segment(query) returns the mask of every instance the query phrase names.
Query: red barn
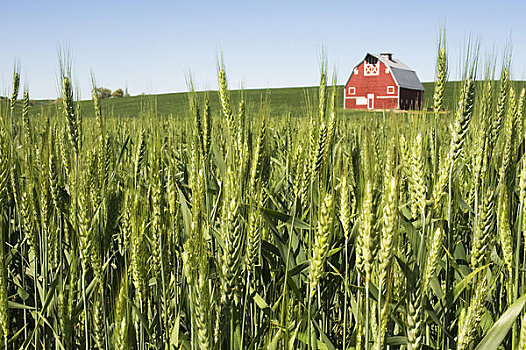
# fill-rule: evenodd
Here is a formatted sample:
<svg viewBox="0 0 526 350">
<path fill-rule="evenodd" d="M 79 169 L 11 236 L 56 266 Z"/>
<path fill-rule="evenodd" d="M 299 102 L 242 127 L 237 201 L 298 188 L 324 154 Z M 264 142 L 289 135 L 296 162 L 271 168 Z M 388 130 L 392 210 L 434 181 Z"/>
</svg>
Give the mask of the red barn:
<svg viewBox="0 0 526 350">
<path fill-rule="evenodd" d="M 384 53 L 377 55 L 368 53 L 363 61 L 355 67 L 345 86 L 344 97 L 344 109 L 400 109 L 405 110 L 422 108 L 424 89 L 418 78 L 416 72 L 398 60 L 393 59 L 391 53 Z"/>
</svg>

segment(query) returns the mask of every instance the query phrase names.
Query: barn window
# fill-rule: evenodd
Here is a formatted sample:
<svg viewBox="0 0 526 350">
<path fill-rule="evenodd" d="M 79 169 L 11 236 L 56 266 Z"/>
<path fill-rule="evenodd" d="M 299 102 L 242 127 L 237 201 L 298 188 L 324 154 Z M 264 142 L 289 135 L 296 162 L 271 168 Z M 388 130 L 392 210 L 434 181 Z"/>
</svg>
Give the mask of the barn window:
<svg viewBox="0 0 526 350">
<path fill-rule="evenodd" d="M 360 74 L 359 73 L 358 69 L 354 69 L 354 74 L 356 75 Z"/>
<path fill-rule="evenodd" d="M 387 94 L 394 94 L 394 86 L 387 86 Z"/>
<path fill-rule="evenodd" d="M 375 57 L 371 55 L 367 55 L 365 59 L 364 66 L 364 76 L 375 76 L 379 75 L 380 65 L 378 58 Z"/>
<path fill-rule="evenodd" d="M 348 90 L 348 94 L 351 95 L 355 95 L 356 91 L 355 87 L 349 87 Z"/>
<path fill-rule="evenodd" d="M 374 76 L 379 74 L 379 66 L 378 61 L 376 64 L 370 63 L 366 61 L 364 64 L 364 76 Z"/>
<path fill-rule="evenodd" d="M 389 74 L 389 68 L 386 67 L 385 72 L 387 74 Z"/>
<path fill-rule="evenodd" d="M 357 97 L 356 100 L 356 105 L 367 105 L 368 101 L 366 97 Z"/>
</svg>

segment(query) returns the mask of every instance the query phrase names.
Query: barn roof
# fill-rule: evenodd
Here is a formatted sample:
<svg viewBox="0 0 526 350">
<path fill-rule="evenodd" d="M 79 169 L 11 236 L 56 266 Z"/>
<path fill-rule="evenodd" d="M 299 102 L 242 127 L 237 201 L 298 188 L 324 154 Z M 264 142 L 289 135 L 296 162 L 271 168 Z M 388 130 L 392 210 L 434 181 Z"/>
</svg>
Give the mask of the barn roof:
<svg viewBox="0 0 526 350">
<path fill-rule="evenodd" d="M 407 89 L 418 90 L 424 91 L 424 87 L 418 78 L 415 71 L 410 68 L 403 63 L 399 60 L 392 58 L 392 56 L 388 57 L 384 55 L 377 55 L 370 53 L 366 55 L 374 57 L 379 60 L 384 64 L 389 67 L 392 73 L 394 78 L 400 87 Z"/>
<path fill-rule="evenodd" d="M 371 56 L 379 60 L 383 63 L 390 68 L 394 78 L 399 86 L 400 87 L 415 90 L 419 90 L 423 91 L 424 88 L 417 76 L 416 72 L 400 61 L 391 57 L 389 58 L 383 55 L 379 55 L 368 53 L 366 57 Z"/>
</svg>

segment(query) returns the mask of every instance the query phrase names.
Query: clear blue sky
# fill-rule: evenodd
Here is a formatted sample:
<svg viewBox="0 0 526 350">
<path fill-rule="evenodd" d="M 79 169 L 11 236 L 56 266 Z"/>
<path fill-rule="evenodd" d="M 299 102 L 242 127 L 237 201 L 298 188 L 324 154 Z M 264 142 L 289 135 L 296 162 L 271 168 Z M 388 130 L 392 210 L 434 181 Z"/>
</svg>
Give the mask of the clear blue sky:
<svg viewBox="0 0 526 350">
<path fill-rule="evenodd" d="M 416 70 L 422 81 L 433 80 L 438 31 L 445 21 L 452 69 L 451 79 L 458 77 L 459 57 L 469 36 L 481 38 L 483 54 L 495 47 L 500 53 L 510 38 L 513 46 L 513 78 L 520 79 L 526 78 L 526 3 L 522 1 L 349 1 L 273 1 L 183 1 L 93 0 L 89 1 L 41 0 L 12 1 L 2 0 L 0 5 L 0 95 L 9 90 L 14 60 L 20 60 L 23 84 L 28 85 L 32 98 L 53 98 L 57 97 L 58 45 L 69 46 L 72 56 L 75 82 L 85 99 L 91 91 L 90 72 L 94 72 L 99 84 L 113 90 L 127 85 L 131 94 L 187 91 L 185 73 L 191 69 L 197 89 L 216 89 L 217 56 L 222 49 L 230 85 L 234 88 L 305 86 L 317 85 L 319 78 L 319 60 L 321 48 L 326 50 L 330 69 L 337 67 L 339 82 L 344 82 L 354 65 L 368 52 L 392 51 L 397 57 Z"/>
</svg>

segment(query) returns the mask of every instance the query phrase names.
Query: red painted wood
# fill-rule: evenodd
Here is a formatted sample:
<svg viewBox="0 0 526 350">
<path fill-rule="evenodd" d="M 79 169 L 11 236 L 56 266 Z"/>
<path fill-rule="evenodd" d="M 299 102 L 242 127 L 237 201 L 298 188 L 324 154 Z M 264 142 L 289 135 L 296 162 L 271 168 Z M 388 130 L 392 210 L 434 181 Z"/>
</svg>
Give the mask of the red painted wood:
<svg viewBox="0 0 526 350">
<path fill-rule="evenodd" d="M 401 109 L 420 108 L 422 102 L 423 92 L 414 90 L 403 89 L 399 88 L 390 71 L 384 63 L 378 60 L 379 68 L 379 74 L 372 76 L 365 76 L 364 73 L 365 59 L 355 68 L 345 87 L 344 96 L 344 109 L 368 109 L 368 95 L 373 94 L 374 96 L 373 101 L 374 105 L 373 109 Z M 393 93 L 387 93 L 388 86 L 393 86 Z M 399 98 L 399 91 L 401 99 L 403 94 L 404 104 Z M 350 88 L 354 88 L 354 95 L 352 92 Z M 360 100 L 365 103 L 360 105 Z"/>
</svg>

